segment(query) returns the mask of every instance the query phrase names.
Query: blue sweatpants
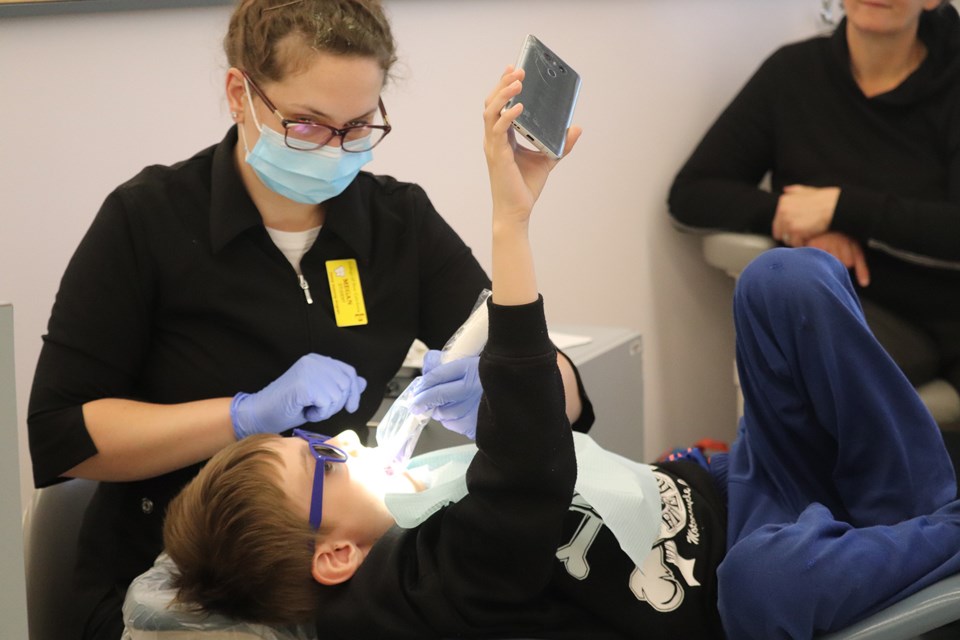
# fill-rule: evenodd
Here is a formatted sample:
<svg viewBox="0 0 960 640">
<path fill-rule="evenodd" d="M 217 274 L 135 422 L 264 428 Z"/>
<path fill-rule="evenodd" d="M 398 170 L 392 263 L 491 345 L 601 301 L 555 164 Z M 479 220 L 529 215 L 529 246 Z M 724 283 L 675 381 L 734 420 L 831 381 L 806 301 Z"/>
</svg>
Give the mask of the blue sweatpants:
<svg viewBox="0 0 960 640">
<path fill-rule="evenodd" d="M 730 640 L 804 638 L 844 627 L 960 569 L 960 505 L 956 501 L 956 479 L 938 428 L 914 390 L 868 329 L 845 268 L 829 254 L 815 249 L 773 249 L 754 260 L 740 277 L 734 301 L 738 370 L 746 407 L 737 438 L 727 459 L 728 554 L 719 568 L 719 609 Z"/>
</svg>

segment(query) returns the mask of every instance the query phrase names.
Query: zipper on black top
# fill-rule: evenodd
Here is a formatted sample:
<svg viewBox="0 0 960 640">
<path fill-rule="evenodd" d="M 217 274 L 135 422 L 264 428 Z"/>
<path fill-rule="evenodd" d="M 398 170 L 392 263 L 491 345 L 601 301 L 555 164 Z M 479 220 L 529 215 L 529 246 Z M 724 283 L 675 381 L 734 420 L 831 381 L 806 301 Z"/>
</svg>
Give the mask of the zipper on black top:
<svg viewBox="0 0 960 640">
<path fill-rule="evenodd" d="M 307 304 L 313 304 L 313 299 L 310 293 L 309 285 L 306 279 L 302 274 L 298 274 L 299 284 L 300 287 L 303 291 Z"/>
</svg>

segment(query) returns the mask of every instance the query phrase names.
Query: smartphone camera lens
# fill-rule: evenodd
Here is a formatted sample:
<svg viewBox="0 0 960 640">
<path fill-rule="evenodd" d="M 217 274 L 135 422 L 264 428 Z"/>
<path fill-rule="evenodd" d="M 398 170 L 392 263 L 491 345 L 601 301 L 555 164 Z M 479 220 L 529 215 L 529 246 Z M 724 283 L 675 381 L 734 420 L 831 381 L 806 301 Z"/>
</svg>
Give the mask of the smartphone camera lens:
<svg viewBox="0 0 960 640">
<path fill-rule="evenodd" d="M 548 68 L 547 70 L 547 74 L 552 78 L 556 78 L 557 76 L 557 72 L 552 68 Z"/>
<path fill-rule="evenodd" d="M 559 68 L 561 73 L 566 75 L 567 71 L 565 67 L 561 65 Z"/>
</svg>

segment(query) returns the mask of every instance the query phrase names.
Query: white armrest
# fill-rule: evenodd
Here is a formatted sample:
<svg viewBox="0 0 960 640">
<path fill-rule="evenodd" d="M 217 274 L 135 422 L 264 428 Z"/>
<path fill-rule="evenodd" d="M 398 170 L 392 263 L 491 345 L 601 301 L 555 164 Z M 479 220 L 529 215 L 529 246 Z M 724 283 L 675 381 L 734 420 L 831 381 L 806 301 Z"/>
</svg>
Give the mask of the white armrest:
<svg viewBox="0 0 960 640">
<path fill-rule="evenodd" d="M 922 400 L 938 424 L 951 424 L 960 420 L 960 396 L 952 385 L 943 379 L 935 379 L 920 386 L 917 390 Z"/>
<path fill-rule="evenodd" d="M 776 242 L 770 237 L 754 234 L 727 232 L 717 232 L 703 236 L 703 252 L 705 260 L 708 264 L 722 270 L 735 279 L 751 260 L 761 253 L 776 246 Z"/>
</svg>

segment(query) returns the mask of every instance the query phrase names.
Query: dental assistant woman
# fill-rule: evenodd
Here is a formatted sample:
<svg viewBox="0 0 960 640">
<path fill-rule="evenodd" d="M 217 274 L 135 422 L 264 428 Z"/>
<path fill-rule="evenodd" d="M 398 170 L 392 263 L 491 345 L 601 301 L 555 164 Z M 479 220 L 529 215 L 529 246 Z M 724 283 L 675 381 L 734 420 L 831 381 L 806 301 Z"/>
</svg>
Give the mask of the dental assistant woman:
<svg viewBox="0 0 960 640">
<path fill-rule="evenodd" d="M 147 167 L 108 196 L 68 266 L 56 298 L 34 380 L 27 420 L 35 483 L 40 488 L 73 476 L 101 480 L 83 523 L 76 571 L 66 566 L 64 580 L 74 580 L 73 616 L 62 637 L 118 640 L 122 632 L 121 603 L 130 580 L 148 568 L 161 549 L 162 519 L 168 502 L 215 451 L 251 433 L 284 431 L 302 425 L 330 434 L 367 423 L 415 337 L 439 349 L 469 313 L 488 278 L 464 242 L 436 212 L 421 187 L 361 171 L 392 129 L 381 93 L 395 56 L 395 44 L 381 6 L 374 0 L 244 0 L 235 8 L 226 37 L 226 97 L 234 123 L 222 141 L 175 165 Z"/>
</svg>

